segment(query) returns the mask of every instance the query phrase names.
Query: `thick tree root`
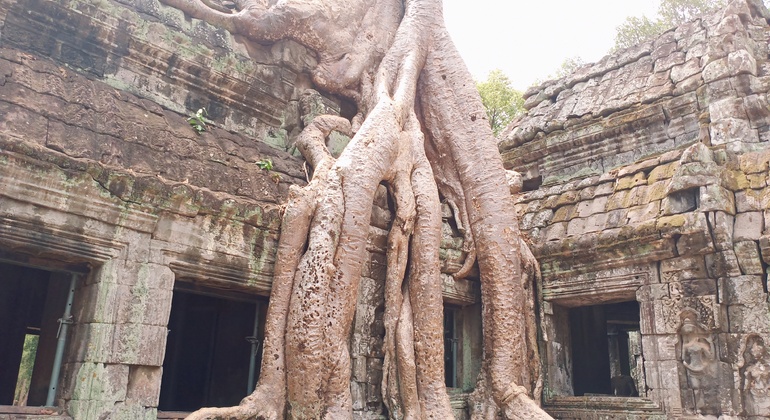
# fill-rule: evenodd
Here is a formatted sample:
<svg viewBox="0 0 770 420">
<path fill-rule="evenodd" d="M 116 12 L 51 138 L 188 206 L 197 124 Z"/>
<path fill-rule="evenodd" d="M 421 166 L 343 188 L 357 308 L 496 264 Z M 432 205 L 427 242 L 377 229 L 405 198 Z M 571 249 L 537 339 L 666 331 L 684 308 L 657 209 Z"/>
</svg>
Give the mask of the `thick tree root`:
<svg viewBox="0 0 770 420">
<path fill-rule="evenodd" d="M 316 51 L 319 61 L 312 78 L 318 88 L 354 99 L 364 120 L 356 119 L 356 134 L 337 161 L 328 152 L 323 141 L 331 130 L 350 131 L 350 123 L 338 117 L 320 116 L 299 136 L 298 147 L 314 171 L 307 187 L 291 191 L 284 218 L 267 321 L 261 378 L 255 391 L 237 407 L 199 410 L 191 418 L 254 418 L 339 419 L 352 417 L 349 341 L 364 258 L 374 193 L 381 181 L 387 182 L 395 205 L 395 217 L 389 237 L 386 291 L 383 396 L 392 418 L 451 418 L 452 412 L 443 382 L 442 298 L 438 254 L 441 235 L 440 195 L 451 204 L 465 241 L 466 263 L 455 276 L 465 276 L 478 260 L 482 286 L 484 354 L 477 393 L 484 419 L 501 411 L 506 418 L 549 418 L 531 398 L 539 380 L 532 292 L 527 276 L 536 266 L 521 239 L 505 179 L 505 173 L 475 87 L 444 28 L 441 0 L 237 0 L 237 12 L 207 6 L 202 0 L 162 0 L 188 13 L 258 42 L 290 38 Z"/>
</svg>

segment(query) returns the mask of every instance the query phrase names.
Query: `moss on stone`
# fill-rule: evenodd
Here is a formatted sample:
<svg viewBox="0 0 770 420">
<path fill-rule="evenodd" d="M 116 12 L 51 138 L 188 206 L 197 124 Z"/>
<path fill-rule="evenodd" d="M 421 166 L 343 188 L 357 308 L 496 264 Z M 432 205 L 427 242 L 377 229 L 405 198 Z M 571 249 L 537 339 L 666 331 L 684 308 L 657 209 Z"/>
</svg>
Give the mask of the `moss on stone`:
<svg viewBox="0 0 770 420">
<path fill-rule="evenodd" d="M 674 215 L 661 217 L 657 219 L 657 230 L 665 230 L 673 228 L 679 228 L 684 227 L 687 223 L 687 219 L 684 215 L 680 214 Z"/>
<path fill-rule="evenodd" d="M 672 162 L 664 165 L 660 165 L 651 170 L 647 178 L 648 184 L 652 184 L 659 181 L 671 178 L 674 174 L 678 166 L 678 162 Z"/>
</svg>

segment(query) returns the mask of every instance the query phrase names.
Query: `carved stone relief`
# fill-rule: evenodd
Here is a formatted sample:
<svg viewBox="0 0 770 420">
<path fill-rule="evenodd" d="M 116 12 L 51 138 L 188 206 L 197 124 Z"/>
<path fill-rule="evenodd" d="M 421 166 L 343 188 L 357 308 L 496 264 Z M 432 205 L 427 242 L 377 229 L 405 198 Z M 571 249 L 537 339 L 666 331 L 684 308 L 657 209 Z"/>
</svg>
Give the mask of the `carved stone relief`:
<svg viewBox="0 0 770 420">
<path fill-rule="evenodd" d="M 674 333 L 680 325 L 681 319 L 685 311 L 691 311 L 697 314 L 697 318 L 702 325 L 708 330 L 720 329 L 720 322 L 718 314 L 719 310 L 719 305 L 715 295 L 699 296 L 690 296 L 679 282 L 669 283 L 669 291 L 670 297 L 659 299 L 659 305 L 660 317 L 658 321 L 661 325 L 656 325 L 657 333 Z"/>
<path fill-rule="evenodd" d="M 744 409 L 747 416 L 764 416 L 770 414 L 770 354 L 766 346 L 763 338 L 757 335 L 749 335 L 742 350 L 742 361 L 739 370 L 742 382 L 741 389 L 743 396 Z"/>
<path fill-rule="evenodd" d="M 694 414 L 716 414 L 720 413 L 719 392 L 719 367 L 714 336 L 699 320 L 698 312 L 690 308 L 684 308 L 680 314 L 681 324 L 679 329 L 680 341 L 680 355 L 686 378 L 686 387 L 693 392 L 692 406 L 686 408 Z"/>
</svg>

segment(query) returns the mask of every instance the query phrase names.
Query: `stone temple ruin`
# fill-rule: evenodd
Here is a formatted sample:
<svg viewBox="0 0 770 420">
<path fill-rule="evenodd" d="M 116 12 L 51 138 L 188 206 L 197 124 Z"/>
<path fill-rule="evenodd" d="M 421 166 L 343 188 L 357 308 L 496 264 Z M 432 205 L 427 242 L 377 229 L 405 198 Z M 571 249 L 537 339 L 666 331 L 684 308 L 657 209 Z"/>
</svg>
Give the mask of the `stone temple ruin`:
<svg viewBox="0 0 770 420">
<path fill-rule="evenodd" d="M 352 117 L 351 103 L 314 92 L 308 76 L 315 56 L 294 42 L 254 45 L 152 0 L 0 0 L 0 418 L 114 419 L 173 419 L 204 405 L 235 405 L 253 386 L 259 374 L 260 349 L 281 210 L 289 185 L 307 182 L 302 160 L 296 157 L 291 143 L 311 117 L 325 112 Z M 758 0 L 737 0 L 718 12 L 669 31 L 653 41 L 613 54 L 566 77 L 531 89 L 525 94 L 527 111 L 500 136 L 500 151 L 507 167 L 523 175 L 516 198 L 520 221 L 543 272 L 537 285 L 544 408 L 556 418 L 770 418 L 770 310 L 767 305 L 770 256 L 770 14 Z M 450 208 L 445 208 L 443 251 L 446 383 L 458 418 L 467 418 L 466 396 L 473 388 L 482 353 L 478 273 L 453 281 L 466 256 Z M 351 346 L 354 367 L 351 382 L 356 418 L 379 418 L 383 413 L 380 389 L 382 366 L 384 250 L 390 215 L 384 190 L 376 202 Z M 210 124 L 199 136 L 186 119 L 204 107 Z M 341 150 L 347 139 L 337 136 L 331 148 Z"/>
</svg>

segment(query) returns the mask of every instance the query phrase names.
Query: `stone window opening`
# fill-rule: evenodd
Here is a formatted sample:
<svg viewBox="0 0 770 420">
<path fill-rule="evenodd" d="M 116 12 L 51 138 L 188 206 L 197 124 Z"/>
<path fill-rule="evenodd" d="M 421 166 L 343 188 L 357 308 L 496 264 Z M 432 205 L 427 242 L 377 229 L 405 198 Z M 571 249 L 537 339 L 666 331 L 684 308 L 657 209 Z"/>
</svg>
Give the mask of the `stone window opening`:
<svg viewBox="0 0 770 420">
<path fill-rule="evenodd" d="M 69 327 L 73 320 L 71 309 L 77 275 L 7 262 L 0 260 L 0 414 L 37 414 L 50 413 L 50 408 L 56 406 L 56 398 L 59 394 L 60 376 Z"/>
<path fill-rule="evenodd" d="M 543 176 L 538 176 L 530 179 L 524 179 L 522 186 L 522 192 L 527 192 L 534 191 L 540 188 L 543 182 Z"/>
<path fill-rule="evenodd" d="M 161 383 L 158 418 L 176 418 L 178 413 L 190 412 L 206 406 L 228 406 L 237 405 L 241 399 L 252 392 L 258 379 L 261 363 L 267 300 L 251 295 L 190 286 L 184 282 L 177 282 L 172 301 L 168 335 Z"/>
<path fill-rule="evenodd" d="M 644 394 L 644 379 L 642 375 L 641 339 L 640 330 L 639 304 L 635 301 L 579 307 L 569 309 L 569 319 L 571 343 L 573 389 L 575 396 L 595 396 L 637 397 Z"/>
<path fill-rule="evenodd" d="M 479 304 L 460 306 L 445 304 L 443 317 L 444 331 L 444 360 L 445 386 L 450 389 L 450 393 L 460 393 L 469 392 L 474 389 L 476 378 L 480 369 L 481 351 L 481 317 Z"/>
</svg>

